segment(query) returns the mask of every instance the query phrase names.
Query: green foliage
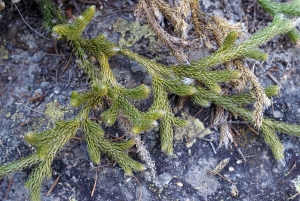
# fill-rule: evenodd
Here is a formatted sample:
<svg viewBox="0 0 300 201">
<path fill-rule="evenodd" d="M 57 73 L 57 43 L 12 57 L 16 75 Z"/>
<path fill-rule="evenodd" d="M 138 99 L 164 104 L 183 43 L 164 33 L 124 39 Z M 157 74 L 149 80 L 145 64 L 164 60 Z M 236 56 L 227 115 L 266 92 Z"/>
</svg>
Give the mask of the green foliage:
<svg viewBox="0 0 300 201">
<path fill-rule="evenodd" d="M 240 44 L 236 44 L 237 32 L 230 32 L 216 52 L 189 65 L 177 65 L 167 66 L 151 61 L 125 49 L 120 48 L 110 42 L 102 35 L 92 39 L 82 38 L 82 33 L 95 14 L 95 6 L 91 6 L 71 24 L 64 24 L 53 27 L 53 35 L 60 39 L 64 38 L 69 41 L 75 52 L 77 59 L 77 64 L 84 70 L 91 81 L 91 89 L 84 93 L 72 92 L 69 105 L 82 108 L 76 118 L 65 121 L 57 121 L 55 127 L 40 133 L 28 133 L 25 137 L 26 141 L 36 147 L 36 153 L 21 160 L 0 166 L 0 177 L 6 176 L 12 172 L 17 171 L 29 166 L 35 165 L 25 185 L 29 189 L 32 200 L 40 200 L 40 190 L 43 180 L 51 176 L 51 164 L 58 151 L 75 135 L 78 130 L 82 130 L 85 136 L 89 157 L 95 164 L 99 164 L 101 152 L 117 162 L 128 176 L 134 171 L 141 171 L 145 169 L 144 165 L 132 159 L 125 151 L 132 147 L 135 142 L 131 139 L 117 143 L 105 138 L 101 125 L 89 119 L 89 112 L 93 107 L 98 106 L 104 108 L 104 98 L 111 106 L 100 115 L 104 123 L 108 126 L 113 125 L 117 120 L 120 113 L 128 119 L 131 127 L 131 133 L 138 134 L 157 126 L 159 121 L 160 131 L 161 149 L 169 155 L 173 154 L 173 126 L 181 127 L 187 125 L 187 121 L 174 116 L 173 112 L 168 99 L 168 91 L 180 96 L 190 96 L 194 102 L 203 106 L 207 106 L 211 103 L 222 106 L 226 109 L 250 122 L 255 123 L 254 114 L 243 106 L 254 102 L 255 98 L 251 92 L 232 95 L 221 95 L 221 83 L 235 80 L 241 76 L 241 69 L 231 70 L 211 70 L 216 66 L 233 60 L 247 58 L 266 59 L 268 55 L 256 49 L 261 45 L 276 36 L 291 31 L 294 27 L 294 22 L 279 15 L 275 15 L 273 22 L 268 26 Z M 136 108 L 130 100 L 144 100 L 150 93 L 150 88 L 144 84 L 129 90 L 118 83 L 109 66 L 109 58 L 117 54 L 125 56 L 142 65 L 152 78 L 153 103 L 147 111 L 143 112 Z M 265 141 L 270 147 L 276 159 L 283 159 L 283 147 L 275 132 L 287 133 L 296 136 L 300 136 L 300 127 L 263 118 L 261 129 Z M 269 96 L 277 94 L 279 88 L 272 86 L 265 89 L 265 94 Z M 87 58 L 88 54 L 97 58 L 101 68 L 96 68 Z M 44 7 L 44 13 L 52 12 L 53 7 Z M 46 1 L 38 1 L 42 6 Z"/>
<path fill-rule="evenodd" d="M 258 2 L 264 10 L 274 16 L 280 14 L 284 14 L 290 17 L 299 17 L 300 15 L 300 0 L 294 0 L 290 2 L 279 3 L 271 1 L 272 0 L 259 0 Z M 300 43 L 300 35 L 299 31 L 295 28 L 292 29 L 292 30 L 287 33 L 291 41 L 296 43 L 298 46 Z"/>
<path fill-rule="evenodd" d="M 279 13 L 282 13 L 292 17 L 295 17 L 300 16 L 300 1 L 298 0 L 294 0 L 290 2 L 286 2 L 282 3 L 273 2 L 270 0 L 259 0 L 258 3 L 268 12 L 273 15 L 275 15 Z"/>
<path fill-rule="evenodd" d="M 248 104 L 254 103 L 255 99 L 251 93 L 247 92 L 248 93 L 242 93 L 234 95 L 227 96 L 228 99 L 232 102 L 239 105 L 244 106 Z M 265 88 L 265 94 L 269 97 L 277 95 L 279 91 L 279 87 L 274 85 L 268 86 L 270 87 Z"/>
<path fill-rule="evenodd" d="M 0 171 L 0 178 L 1 178 L 12 173 L 23 169 L 27 167 L 29 167 L 36 164 L 40 161 L 37 155 L 32 155 L 27 157 L 26 157 L 19 160 L 20 161 L 15 161 L 5 165 L 1 166 Z"/>
<path fill-rule="evenodd" d="M 76 41 L 81 35 L 85 28 L 88 24 L 92 18 L 94 14 L 95 10 L 95 6 L 91 6 L 79 16 L 76 18 L 72 24 L 68 24 L 58 25 L 54 27 L 53 28 L 53 33 L 58 34 L 59 37 L 63 37 L 62 36 L 66 37 L 67 40 L 74 40 Z"/>
<path fill-rule="evenodd" d="M 146 98 L 148 97 L 146 96 L 148 96 L 150 92 L 150 88 L 147 86 L 143 84 L 137 87 L 132 89 L 128 89 L 124 88 L 124 94 L 126 97 L 126 98 L 134 100 L 142 100 Z"/>
<path fill-rule="evenodd" d="M 88 152 L 91 160 L 96 164 L 100 164 L 100 153 L 102 152 L 109 156 L 117 162 L 125 172 L 125 175 L 132 175 L 132 170 L 139 171 L 146 169 L 143 165 L 135 161 L 127 155 L 124 151 L 130 149 L 134 144 L 134 140 L 129 140 L 124 142 L 118 143 L 111 142 L 110 140 L 104 138 L 103 134 L 103 130 L 99 126 L 99 125 L 94 122 L 90 120 L 85 120 L 83 124 L 83 129 L 86 139 L 88 147 Z"/>
<path fill-rule="evenodd" d="M 282 160 L 284 157 L 283 152 L 284 148 L 276 134 L 276 131 L 285 134 L 289 134 L 295 136 L 300 137 L 300 126 L 294 125 L 289 124 L 268 119 L 263 119 L 262 125 L 260 129 L 263 135 L 265 141 L 270 147 L 274 156 L 278 160 Z M 253 113 L 245 109 L 238 106 L 238 104 L 246 104 L 250 102 L 253 98 L 247 94 L 228 96 L 224 96 L 216 94 L 204 89 L 198 88 L 197 87 L 198 93 L 194 95 L 194 99 L 206 97 L 210 97 L 211 100 L 214 104 L 222 106 L 231 112 L 238 115 L 246 120 L 250 122 L 253 121 Z M 278 92 L 278 88 L 272 86 L 267 88 L 266 91 L 268 95 L 273 95 Z"/>
<path fill-rule="evenodd" d="M 58 24 L 61 24 L 66 23 L 66 20 L 63 14 L 59 11 L 56 8 L 51 1 L 47 0 L 36 0 L 36 1 L 39 5 L 41 8 L 42 13 L 44 17 L 44 28 L 45 26 L 46 30 L 51 31 L 54 26 Z"/>
</svg>

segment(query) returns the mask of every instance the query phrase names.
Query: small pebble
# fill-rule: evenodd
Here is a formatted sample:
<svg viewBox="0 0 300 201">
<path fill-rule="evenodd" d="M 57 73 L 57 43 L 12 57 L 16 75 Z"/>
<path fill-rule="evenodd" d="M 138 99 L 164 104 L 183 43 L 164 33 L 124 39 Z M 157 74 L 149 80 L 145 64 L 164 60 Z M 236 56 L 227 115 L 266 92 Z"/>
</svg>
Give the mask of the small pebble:
<svg viewBox="0 0 300 201">
<path fill-rule="evenodd" d="M 183 187 L 183 184 L 180 182 L 176 182 L 175 185 L 177 185 L 179 187 Z"/>
<path fill-rule="evenodd" d="M 130 180 L 131 182 L 132 177 L 130 177 L 126 179 L 126 180 L 124 181 L 128 183 Z"/>
<path fill-rule="evenodd" d="M 277 110 L 275 110 L 274 113 L 274 118 L 282 118 L 284 116 L 283 113 Z"/>
<path fill-rule="evenodd" d="M 279 173 L 279 170 L 277 168 L 274 168 L 272 169 L 273 173 L 277 173 L 275 174 Z"/>
<path fill-rule="evenodd" d="M 193 155 L 191 153 L 191 149 L 188 149 L 188 156 L 189 156 Z"/>
<path fill-rule="evenodd" d="M 60 92 L 61 91 L 57 88 L 56 89 L 55 87 L 54 92 L 57 96 Z"/>
<path fill-rule="evenodd" d="M 237 162 L 235 163 L 239 164 L 243 163 L 243 160 L 237 160 Z"/>
</svg>

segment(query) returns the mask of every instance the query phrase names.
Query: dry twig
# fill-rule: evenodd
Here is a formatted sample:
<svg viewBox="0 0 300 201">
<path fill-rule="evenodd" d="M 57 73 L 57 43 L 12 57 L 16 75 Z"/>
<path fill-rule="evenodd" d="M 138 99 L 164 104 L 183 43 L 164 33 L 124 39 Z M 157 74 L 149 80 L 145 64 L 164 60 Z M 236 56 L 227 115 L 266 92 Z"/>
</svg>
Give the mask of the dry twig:
<svg viewBox="0 0 300 201">
<path fill-rule="evenodd" d="M 45 115 L 45 114 L 39 111 L 33 109 L 29 107 L 23 103 L 16 103 L 14 104 L 21 105 L 22 105 L 28 109 L 35 112 L 40 114 Z"/>
<path fill-rule="evenodd" d="M 137 182 L 140 188 L 140 193 L 138 201 L 141 201 L 142 199 L 142 185 L 141 184 L 135 175 L 132 175 Z"/>
<path fill-rule="evenodd" d="M 295 161 L 295 162 L 291 169 L 285 176 L 287 176 L 291 173 L 294 168 L 296 168 L 296 165 L 297 161 Z"/>
<path fill-rule="evenodd" d="M 6 191 L 4 199 L 8 199 L 9 194 L 12 184 L 13 178 L 12 176 L 9 180 L 8 186 Z"/>
<path fill-rule="evenodd" d="M 49 196 L 57 184 L 59 180 L 60 176 L 59 174 L 58 177 L 57 177 L 52 185 L 48 191 L 46 195 L 47 196 Z"/>
<path fill-rule="evenodd" d="M 91 197 L 93 197 L 96 186 L 98 177 L 98 175 L 97 177 L 98 172 L 96 168 L 95 175 L 95 179 L 92 191 L 91 193 Z"/>
</svg>

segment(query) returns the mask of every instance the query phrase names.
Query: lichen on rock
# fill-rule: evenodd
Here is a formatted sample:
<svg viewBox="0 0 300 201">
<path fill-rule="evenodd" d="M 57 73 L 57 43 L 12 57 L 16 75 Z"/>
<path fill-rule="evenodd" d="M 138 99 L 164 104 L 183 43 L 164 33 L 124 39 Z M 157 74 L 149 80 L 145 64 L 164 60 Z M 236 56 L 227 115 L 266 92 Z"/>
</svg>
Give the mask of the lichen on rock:
<svg viewBox="0 0 300 201">
<path fill-rule="evenodd" d="M 131 22 L 121 18 L 118 18 L 116 22 L 113 27 L 115 31 L 121 33 L 121 37 L 120 37 L 118 42 L 120 46 L 120 47 L 124 47 L 128 48 L 133 46 L 134 45 L 140 40 L 143 38 L 147 38 L 149 40 L 149 44 L 148 48 L 153 48 L 153 46 L 157 43 L 155 38 L 156 36 L 155 34 L 147 24 L 142 25 L 137 21 Z"/>
<path fill-rule="evenodd" d="M 208 129 L 205 130 L 204 124 L 197 118 L 194 117 L 190 115 L 183 115 L 188 122 L 189 122 L 188 126 L 184 127 L 176 127 L 175 130 L 174 135 L 174 139 L 178 141 L 183 141 L 184 139 L 187 141 L 186 144 L 187 148 L 189 148 L 196 142 L 197 138 L 199 139 L 209 134 L 211 134 L 211 131 Z"/>
</svg>

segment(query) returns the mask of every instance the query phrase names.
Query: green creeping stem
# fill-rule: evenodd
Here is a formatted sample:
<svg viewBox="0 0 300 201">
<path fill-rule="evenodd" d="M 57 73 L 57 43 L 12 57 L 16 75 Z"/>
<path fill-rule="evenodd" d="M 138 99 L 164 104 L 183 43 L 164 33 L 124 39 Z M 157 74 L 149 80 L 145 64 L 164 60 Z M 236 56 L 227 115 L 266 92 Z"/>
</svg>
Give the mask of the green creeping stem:
<svg viewBox="0 0 300 201">
<path fill-rule="evenodd" d="M 258 2 L 263 9 L 267 12 L 274 16 L 280 14 L 284 14 L 290 17 L 299 17 L 300 15 L 300 0 L 294 0 L 290 2 L 279 3 L 268 0 L 258 0 Z M 295 44 L 300 44 L 300 35 L 299 31 L 295 28 L 292 29 L 292 30 L 287 33 L 291 41 L 297 43 Z"/>
</svg>

